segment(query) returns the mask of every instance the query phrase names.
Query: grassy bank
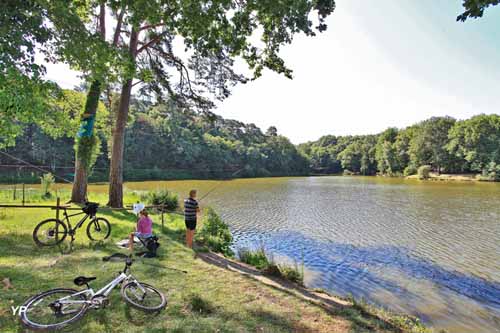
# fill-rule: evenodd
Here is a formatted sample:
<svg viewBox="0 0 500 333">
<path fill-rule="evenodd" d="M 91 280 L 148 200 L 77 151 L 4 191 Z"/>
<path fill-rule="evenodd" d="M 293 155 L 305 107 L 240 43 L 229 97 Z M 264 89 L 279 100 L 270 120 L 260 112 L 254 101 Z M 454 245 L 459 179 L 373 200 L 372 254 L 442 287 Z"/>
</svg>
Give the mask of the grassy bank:
<svg viewBox="0 0 500 333">
<path fill-rule="evenodd" d="M 306 299 L 295 292 L 259 280 L 204 259 L 205 253 L 197 254 L 183 246 L 183 221 L 178 215 L 167 215 L 165 230 L 162 230 L 159 216 L 153 216 L 155 232 L 160 235 L 159 259 L 139 259 L 132 267 L 132 273 L 140 280 L 151 283 L 166 293 L 169 301 L 167 309 L 156 316 L 149 317 L 128 308 L 121 299 L 117 290 L 112 293 L 110 306 L 104 310 L 90 311 L 76 327 L 79 332 L 363 332 L 371 331 L 384 332 L 427 332 L 423 327 L 408 319 L 369 309 L 351 301 L 335 301 L 329 306 Z M 103 243 L 91 243 L 86 237 L 84 228 L 78 231 L 73 254 L 62 255 L 57 248 L 36 248 L 31 237 L 32 229 L 39 221 L 53 216 L 54 212 L 44 209 L 0 209 L 0 281 L 8 278 L 13 288 L 0 287 L 0 322 L 1 332 L 20 332 L 24 331 L 9 307 L 22 304 L 29 296 L 41 291 L 57 287 L 75 288 L 72 281 L 78 275 L 98 276 L 91 284 L 95 289 L 110 281 L 123 265 L 119 263 L 104 263 L 101 257 L 120 251 L 113 243 L 124 238 L 134 228 L 135 218 L 132 214 L 123 212 L 100 211 L 112 224 L 111 239 Z M 137 194 L 127 195 L 126 204 L 137 201 Z M 91 199 L 105 202 L 105 195 L 96 195 Z M 185 274 L 168 268 L 182 269 L 189 272 Z M 76 331 L 74 326 L 67 329 L 68 333 Z"/>
</svg>

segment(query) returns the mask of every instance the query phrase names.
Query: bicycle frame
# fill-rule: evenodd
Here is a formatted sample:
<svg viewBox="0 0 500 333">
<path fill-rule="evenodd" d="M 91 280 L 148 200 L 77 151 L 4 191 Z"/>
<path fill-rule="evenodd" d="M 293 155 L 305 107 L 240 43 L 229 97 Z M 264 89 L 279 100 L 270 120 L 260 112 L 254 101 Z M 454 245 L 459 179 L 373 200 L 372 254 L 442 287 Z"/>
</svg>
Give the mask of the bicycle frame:
<svg viewBox="0 0 500 333">
<path fill-rule="evenodd" d="M 90 215 L 84 212 L 80 212 L 75 214 L 72 214 L 68 215 L 66 209 L 64 209 L 64 219 L 66 222 L 69 228 L 69 230 L 67 231 L 73 232 L 75 231 L 83 225 L 86 220 L 90 217 Z M 76 224 L 74 228 L 72 228 L 69 218 L 75 216 L 84 214 L 86 215 Z"/>
<path fill-rule="evenodd" d="M 66 305 L 73 304 L 89 304 L 90 306 L 94 306 L 92 299 L 98 296 L 102 296 L 107 297 L 111 292 L 114 288 L 123 282 L 127 282 L 131 281 L 136 282 L 143 294 L 144 295 L 146 291 L 131 274 L 129 276 L 122 271 L 117 277 L 105 286 L 96 292 L 91 288 L 86 289 L 68 296 L 66 296 L 57 300 L 60 304 Z M 71 298 L 80 295 L 86 295 L 87 300 L 71 300 Z"/>
</svg>

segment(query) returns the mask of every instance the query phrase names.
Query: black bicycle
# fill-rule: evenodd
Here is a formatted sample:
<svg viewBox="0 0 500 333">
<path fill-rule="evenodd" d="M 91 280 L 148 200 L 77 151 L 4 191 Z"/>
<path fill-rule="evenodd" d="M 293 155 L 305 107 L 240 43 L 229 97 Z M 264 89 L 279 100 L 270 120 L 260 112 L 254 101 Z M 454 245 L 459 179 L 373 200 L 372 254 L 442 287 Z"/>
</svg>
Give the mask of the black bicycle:
<svg viewBox="0 0 500 333">
<path fill-rule="evenodd" d="M 90 240 L 99 241 L 105 240 L 109 237 L 111 230 L 111 225 L 107 220 L 101 217 L 96 217 L 99 204 L 91 202 L 86 202 L 81 212 L 74 214 L 68 215 L 66 208 L 62 207 L 64 217 L 63 221 L 56 219 L 48 219 L 41 222 L 36 226 L 33 232 L 33 239 L 38 246 L 54 246 L 63 242 L 68 235 L 71 237 L 71 242 L 73 242 L 75 238 L 76 230 L 82 227 L 82 226 L 87 219 L 90 219 L 86 229 L 87 235 Z M 70 217 L 76 216 L 84 214 L 86 215 L 72 228 L 70 221 Z"/>
</svg>

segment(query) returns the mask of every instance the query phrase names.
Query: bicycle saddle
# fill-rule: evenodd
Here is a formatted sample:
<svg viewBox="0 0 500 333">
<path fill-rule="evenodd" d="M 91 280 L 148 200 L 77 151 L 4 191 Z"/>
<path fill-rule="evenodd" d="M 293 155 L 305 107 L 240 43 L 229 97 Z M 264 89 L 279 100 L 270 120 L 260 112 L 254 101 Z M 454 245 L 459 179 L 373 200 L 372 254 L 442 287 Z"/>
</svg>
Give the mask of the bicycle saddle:
<svg viewBox="0 0 500 333">
<path fill-rule="evenodd" d="M 74 279 L 74 283 L 78 286 L 80 286 L 88 284 L 88 282 L 92 281 L 96 279 L 96 277 L 90 277 L 80 276 Z"/>
</svg>

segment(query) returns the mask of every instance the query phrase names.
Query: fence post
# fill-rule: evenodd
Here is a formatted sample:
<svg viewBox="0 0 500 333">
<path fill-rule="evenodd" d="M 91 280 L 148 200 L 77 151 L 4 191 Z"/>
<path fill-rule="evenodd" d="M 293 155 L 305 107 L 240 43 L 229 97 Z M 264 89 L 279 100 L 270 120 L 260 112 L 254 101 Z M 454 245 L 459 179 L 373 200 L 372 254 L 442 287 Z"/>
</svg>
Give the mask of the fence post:
<svg viewBox="0 0 500 333">
<path fill-rule="evenodd" d="M 13 201 L 17 200 L 16 199 L 16 184 L 14 184 L 13 193 Z"/>
<path fill-rule="evenodd" d="M 22 204 L 24 207 L 25 203 L 25 185 L 23 182 L 22 187 Z"/>
<path fill-rule="evenodd" d="M 59 221 L 59 213 L 60 199 L 61 198 L 57 197 L 56 202 L 56 220 Z M 59 230 L 59 223 L 56 222 L 56 241 L 57 243 L 59 236 L 58 238 Z"/>
<path fill-rule="evenodd" d="M 164 209 L 162 208 L 164 208 L 162 205 L 161 216 L 162 230 L 162 234 L 164 231 Z"/>
</svg>

